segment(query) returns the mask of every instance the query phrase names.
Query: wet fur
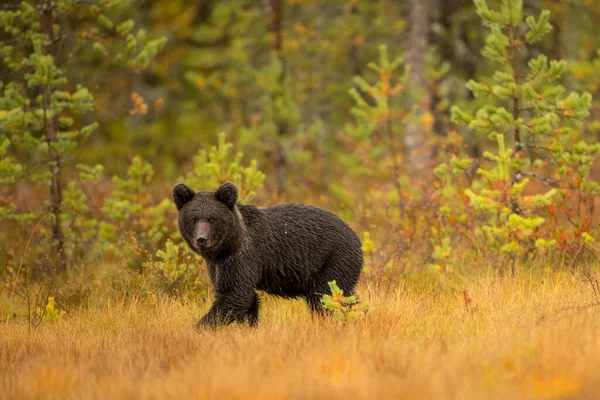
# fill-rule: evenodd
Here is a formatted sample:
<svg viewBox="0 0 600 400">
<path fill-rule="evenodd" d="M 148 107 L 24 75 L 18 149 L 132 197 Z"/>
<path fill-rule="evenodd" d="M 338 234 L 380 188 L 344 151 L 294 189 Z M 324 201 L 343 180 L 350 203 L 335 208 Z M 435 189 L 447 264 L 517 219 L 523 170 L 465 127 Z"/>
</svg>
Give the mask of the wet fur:
<svg viewBox="0 0 600 400">
<path fill-rule="evenodd" d="M 179 224 L 180 230 L 188 245 L 205 259 L 211 281 L 216 291 L 215 300 L 210 310 L 198 323 L 198 328 L 247 321 L 252 325 L 257 325 L 260 305 L 256 290 L 287 298 L 304 298 L 315 313 L 322 313 L 321 296 L 330 292 L 328 282 L 334 280 L 346 295 L 352 295 L 359 278 L 363 262 L 360 239 L 350 227 L 333 213 L 315 207 L 292 203 L 260 209 L 254 206 L 234 203 L 231 209 L 232 192 L 228 190 L 225 203 L 213 192 L 200 192 L 187 199 L 180 207 Z M 193 243 L 194 221 L 206 220 L 209 216 L 214 219 L 211 229 L 212 249 L 201 250 Z M 180 188 L 181 193 L 174 193 L 174 198 L 187 190 Z"/>
</svg>

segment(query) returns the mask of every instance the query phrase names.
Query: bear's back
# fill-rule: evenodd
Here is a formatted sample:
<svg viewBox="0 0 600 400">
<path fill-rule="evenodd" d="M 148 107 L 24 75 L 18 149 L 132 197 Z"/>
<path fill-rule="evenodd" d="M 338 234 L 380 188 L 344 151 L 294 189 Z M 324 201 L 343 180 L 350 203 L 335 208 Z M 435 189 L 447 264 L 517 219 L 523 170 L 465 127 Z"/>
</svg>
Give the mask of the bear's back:
<svg viewBox="0 0 600 400">
<path fill-rule="evenodd" d="M 240 210 L 252 238 L 252 246 L 260 256 L 264 278 L 260 289 L 276 294 L 292 296 L 299 295 L 312 280 L 314 275 L 323 269 L 328 260 L 337 253 L 353 254 L 355 259 L 362 263 L 361 241 L 356 234 L 346 223 L 333 213 L 316 207 L 293 203 L 288 203 L 260 209 L 250 206 L 241 206 Z"/>
</svg>

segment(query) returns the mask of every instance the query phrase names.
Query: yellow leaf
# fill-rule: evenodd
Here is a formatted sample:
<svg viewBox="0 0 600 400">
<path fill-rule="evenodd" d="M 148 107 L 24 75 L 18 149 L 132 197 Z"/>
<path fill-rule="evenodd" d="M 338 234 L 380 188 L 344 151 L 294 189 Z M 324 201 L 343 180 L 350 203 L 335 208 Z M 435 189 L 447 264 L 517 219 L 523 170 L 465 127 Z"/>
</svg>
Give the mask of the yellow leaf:
<svg viewBox="0 0 600 400">
<path fill-rule="evenodd" d="M 206 82 L 205 78 L 201 75 L 197 77 L 195 81 L 196 86 L 201 87 L 205 86 Z"/>
<path fill-rule="evenodd" d="M 435 118 L 432 113 L 426 112 L 420 118 L 420 123 L 427 131 L 431 131 L 432 128 L 435 122 Z"/>
</svg>

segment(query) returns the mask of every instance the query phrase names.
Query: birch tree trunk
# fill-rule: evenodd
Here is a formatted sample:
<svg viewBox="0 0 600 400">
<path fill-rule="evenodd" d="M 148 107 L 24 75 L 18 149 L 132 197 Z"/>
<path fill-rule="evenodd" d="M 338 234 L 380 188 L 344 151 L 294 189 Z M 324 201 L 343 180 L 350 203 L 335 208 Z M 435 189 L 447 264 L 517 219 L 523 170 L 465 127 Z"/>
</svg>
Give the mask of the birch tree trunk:
<svg viewBox="0 0 600 400">
<path fill-rule="evenodd" d="M 271 37 L 270 45 L 270 50 L 274 52 L 282 64 L 281 72 L 278 80 L 282 88 L 285 83 L 286 68 L 282 53 L 283 43 L 282 27 L 283 15 L 283 0 L 265 0 L 264 3 L 266 16 L 268 21 L 268 30 Z M 286 192 L 287 168 L 287 156 L 283 142 L 288 132 L 287 122 L 282 117 L 275 121 L 277 132 L 277 142 L 274 151 L 274 160 L 276 184 L 279 198 Z"/>
<path fill-rule="evenodd" d="M 407 160 L 410 168 L 416 171 L 424 170 L 431 158 L 433 147 L 432 139 L 433 131 L 423 124 L 419 123 L 422 117 L 429 109 L 431 101 L 426 75 L 425 55 L 428 49 L 430 24 L 429 13 L 429 2 L 425 0 L 409 0 L 410 10 L 410 23 L 408 57 L 408 63 L 411 69 L 409 83 L 412 94 L 412 103 L 418 107 L 415 120 L 408 125 L 405 134 L 405 143 Z"/>
</svg>

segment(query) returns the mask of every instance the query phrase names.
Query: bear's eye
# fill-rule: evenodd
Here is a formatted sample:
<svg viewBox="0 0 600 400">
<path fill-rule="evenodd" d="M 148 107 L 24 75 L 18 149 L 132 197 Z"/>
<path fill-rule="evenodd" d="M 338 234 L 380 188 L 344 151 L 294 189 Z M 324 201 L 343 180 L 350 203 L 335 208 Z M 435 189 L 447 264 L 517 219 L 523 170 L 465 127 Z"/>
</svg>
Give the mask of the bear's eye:
<svg viewBox="0 0 600 400">
<path fill-rule="evenodd" d="M 216 220 L 213 218 L 208 218 L 208 222 L 211 223 L 212 223 Z"/>
<path fill-rule="evenodd" d="M 192 223 L 195 224 L 200 220 L 196 217 L 195 217 L 193 218 L 192 219 Z"/>
</svg>

